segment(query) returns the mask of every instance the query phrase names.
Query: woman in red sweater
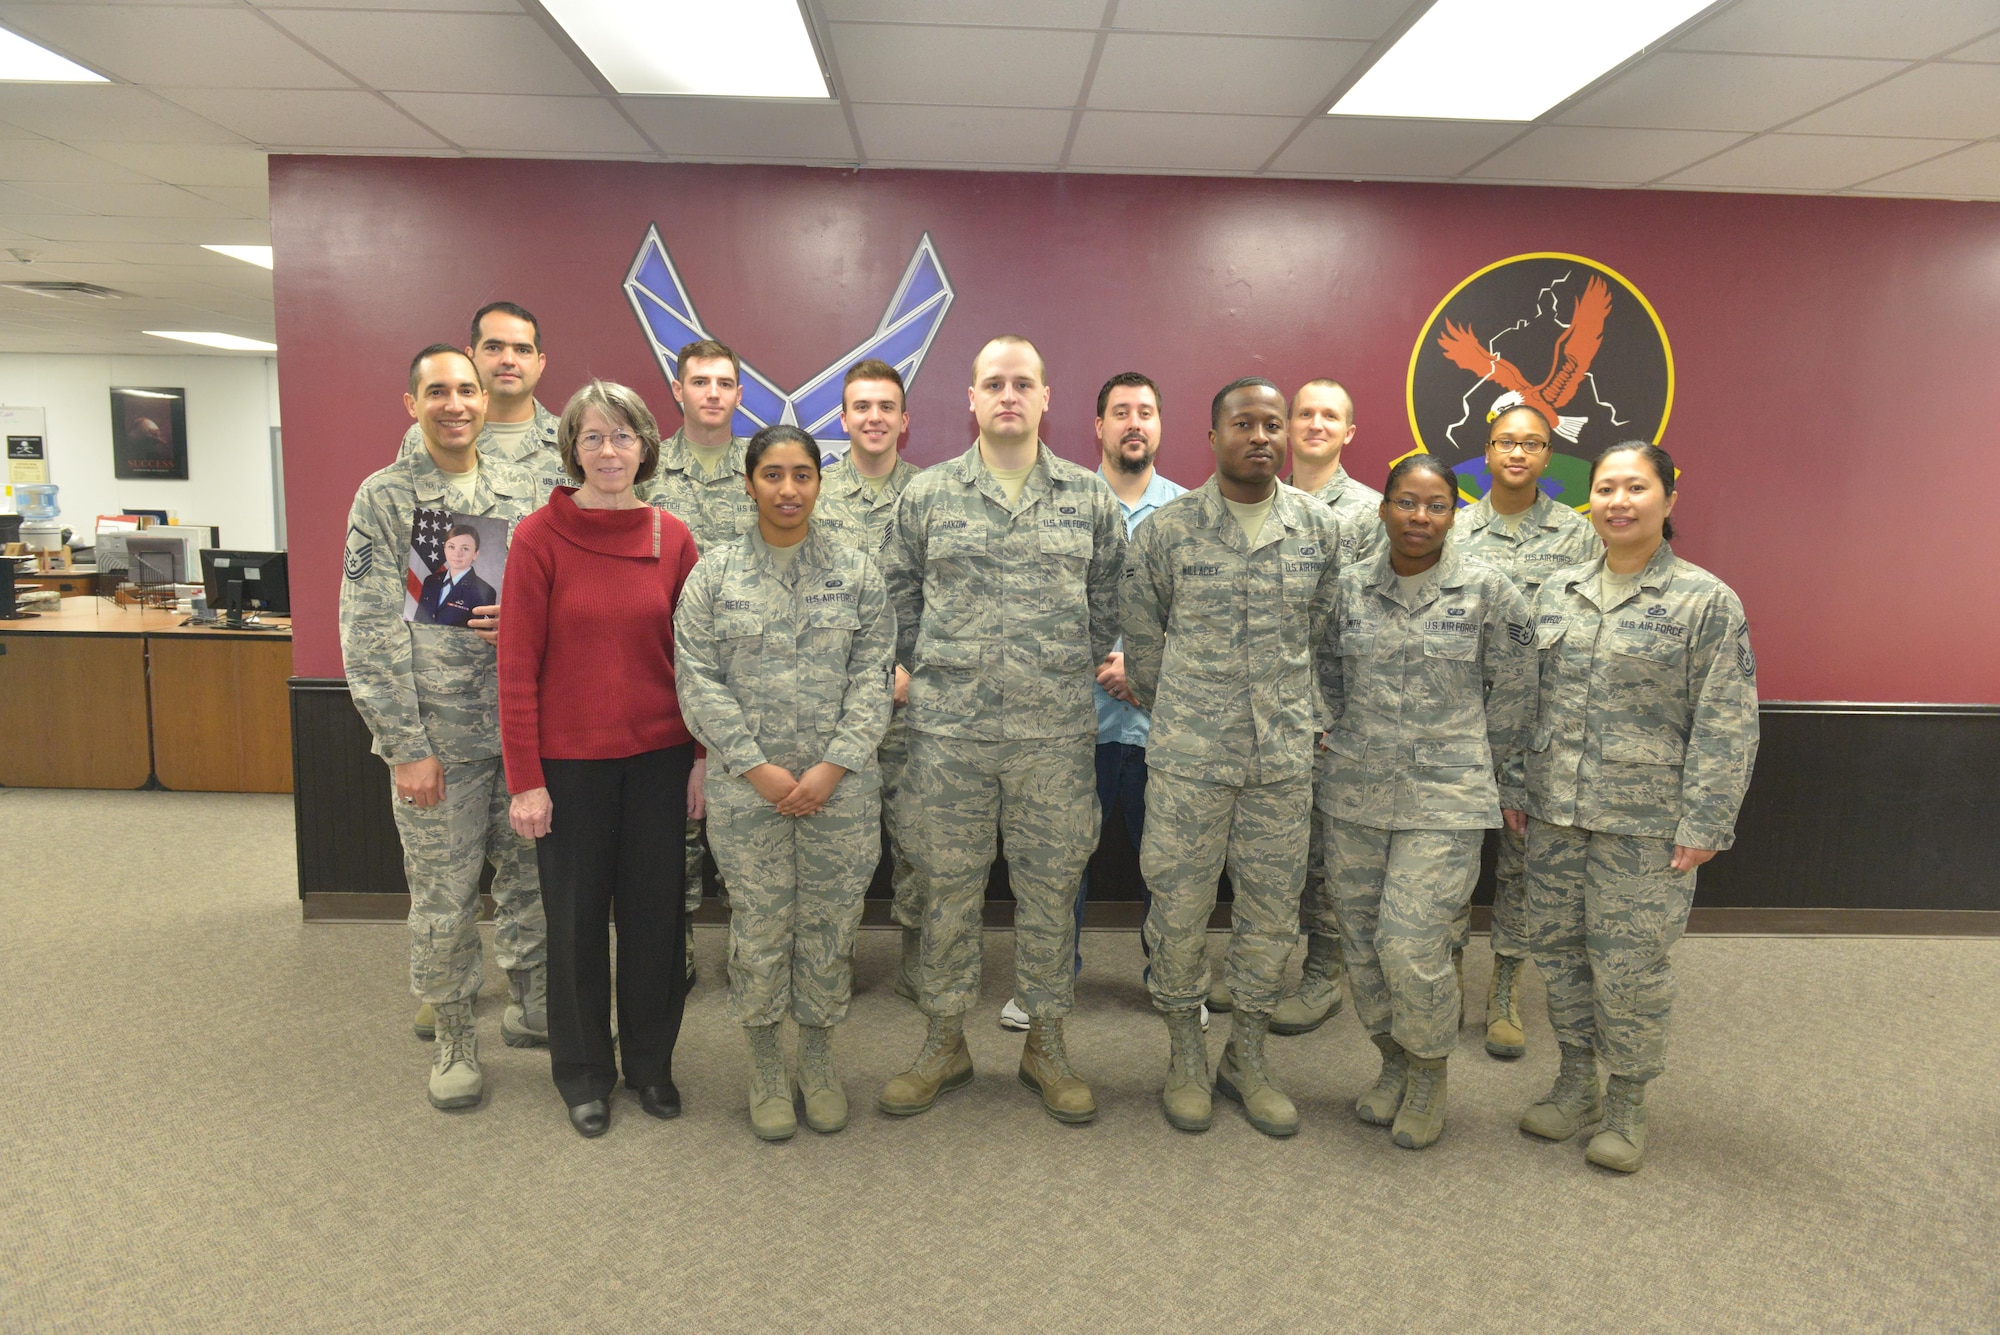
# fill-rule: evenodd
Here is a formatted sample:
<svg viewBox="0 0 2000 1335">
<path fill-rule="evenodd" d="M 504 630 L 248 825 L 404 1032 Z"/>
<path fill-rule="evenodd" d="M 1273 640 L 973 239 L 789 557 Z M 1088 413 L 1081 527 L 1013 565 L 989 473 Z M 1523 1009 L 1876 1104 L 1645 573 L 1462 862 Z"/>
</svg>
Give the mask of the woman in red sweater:
<svg viewBox="0 0 2000 1335">
<path fill-rule="evenodd" d="M 535 841 L 548 925 L 549 1033 L 553 1077 L 576 1131 L 589 1138 L 605 1133 L 618 1070 L 610 1024 L 609 919 L 614 903 L 618 925 L 617 1007 L 625 1082 L 649 1115 L 670 1119 L 681 1111 L 670 1069 L 686 992 L 682 931 L 685 828 L 698 752 L 679 711 L 674 667 L 673 616 L 697 552 L 682 521 L 641 501 L 633 489 L 656 471 L 660 442 L 656 422 L 636 392 L 595 379 L 572 396 L 561 418 L 557 440 L 567 470 L 579 486 L 557 488 L 546 505 L 518 523 L 510 549 L 502 597 L 506 612 L 498 653 L 502 743 L 514 830 Z"/>
</svg>

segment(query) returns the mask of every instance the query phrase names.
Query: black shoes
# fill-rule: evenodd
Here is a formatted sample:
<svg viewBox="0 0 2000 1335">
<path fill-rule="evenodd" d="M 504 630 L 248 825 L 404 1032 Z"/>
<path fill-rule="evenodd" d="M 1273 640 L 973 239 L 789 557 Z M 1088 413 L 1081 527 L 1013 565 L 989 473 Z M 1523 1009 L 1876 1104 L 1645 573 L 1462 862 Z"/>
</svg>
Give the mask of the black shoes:
<svg viewBox="0 0 2000 1335">
<path fill-rule="evenodd" d="M 569 1120 L 574 1129 L 585 1138 L 595 1138 L 603 1135 L 609 1129 L 609 1104 L 603 1098 L 568 1107 Z"/>
<path fill-rule="evenodd" d="M 671 1119 L 679 1117 L 682 1111 L 680 1097 L 675 1085 L 670 1080 L 661 1084 L 642 1087 L 637 1090 L 642 1110 L 649 1115 L 661 1119 Z"/>
</svg>

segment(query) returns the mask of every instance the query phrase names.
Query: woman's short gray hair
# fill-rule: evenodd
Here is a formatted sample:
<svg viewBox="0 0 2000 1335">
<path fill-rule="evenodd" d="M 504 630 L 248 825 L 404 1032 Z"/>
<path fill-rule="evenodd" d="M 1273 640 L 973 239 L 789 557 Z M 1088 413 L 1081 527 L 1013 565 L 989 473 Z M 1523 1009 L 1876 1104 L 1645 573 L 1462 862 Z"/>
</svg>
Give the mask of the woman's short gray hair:
<svg viewBox="0 0 2000 1335">
<path fill-rule="evenodd" d="M 580 483 L 584 476 L 577 451 L 581 419 L 586 410 L 594 408 L 608 418 L 624 422 L 641 440 L 644 452 L 634 482 L 645 482 L 656 473 L 660 448 L 660 435 L 655 419 L 637 392 L 620 384 L 593 378 L 571 396 L 560 418 L 557 440 L 560 455 L 567 474 Z"/>
</svg>

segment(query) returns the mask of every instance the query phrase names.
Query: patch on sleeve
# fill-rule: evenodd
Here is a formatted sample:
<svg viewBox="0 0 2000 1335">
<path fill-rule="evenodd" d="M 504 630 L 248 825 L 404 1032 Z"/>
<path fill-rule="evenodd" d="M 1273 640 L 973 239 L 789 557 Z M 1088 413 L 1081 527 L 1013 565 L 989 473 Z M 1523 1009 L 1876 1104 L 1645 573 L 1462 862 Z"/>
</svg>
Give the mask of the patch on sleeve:
<svg viewBox="0 0 2000 1335">
<path fill-rule="evenodd" d="M 344 555 L 344 574 L 349 581 L 359 581 L 371 573 L 374 555 L 373 543 L 358 527 L 350 525 Z"/>
<path fill-rule="evenodd" d="M 1535 638 L 1533 629 L 1527 625 L 1509 622 L 1507 626 L 1507 631 L 1509 638 L 1518 644 L 1525 646 L 1532 644 Z"/>
<path fill-rule="evenodd" d="M 1755 680 L 1756 662 L 1750 643 L 1748 628 L 1746 623 L 1739 627 L 1736 638 L 1736 663 L 1745 679 Z"/>
</svg>

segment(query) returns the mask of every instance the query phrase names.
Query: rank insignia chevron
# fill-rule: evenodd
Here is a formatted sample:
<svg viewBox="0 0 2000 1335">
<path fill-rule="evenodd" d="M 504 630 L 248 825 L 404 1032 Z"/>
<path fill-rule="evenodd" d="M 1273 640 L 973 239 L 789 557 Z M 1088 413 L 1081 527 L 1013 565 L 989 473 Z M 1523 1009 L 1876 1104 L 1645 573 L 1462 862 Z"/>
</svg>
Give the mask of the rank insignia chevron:
<svg viewBox="0 0 2000 1335">
<path fill-rule="evenodd" d="M 828 463 L 846 453 L 847 441 L 840 419 L 842 381 L 848 367 L 865 358 L 878 358 L 896 367 L 908 385 L 914 380 L 955 296 L 929 235 L 924 233 L 875 332 L 790 394 L 742 360 L 743 397 L 732 426 L 736 435 L 748 436 L 767 425 L 786 423 L 802 426 L 821 444 Z M 655 225 L 650 226 L 623 286 L 664 375 L 677 379 L 677 352 L 688 342 L 714 336 L 701 322 Z"/>
</svg>

